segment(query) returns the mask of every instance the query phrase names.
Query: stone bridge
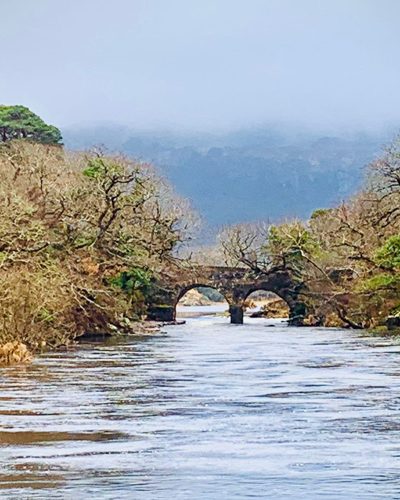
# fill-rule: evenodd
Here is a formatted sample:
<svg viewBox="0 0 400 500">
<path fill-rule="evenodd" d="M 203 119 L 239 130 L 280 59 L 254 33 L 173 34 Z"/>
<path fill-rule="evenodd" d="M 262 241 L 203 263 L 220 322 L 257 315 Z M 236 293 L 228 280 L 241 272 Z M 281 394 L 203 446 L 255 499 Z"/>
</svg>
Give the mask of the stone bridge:
<svg viewBox="0 0 400 500">
<path fill-rule="evenodd" d="M 151 304 L 148 309 L 148 319 L 163 321 L 174 321 L 176 316 L 176 306 L 185 293 L 194 288 L 201 287 L 210 287 L 219 291 L 225 298 L 229 305 L 231 323 L 238 324 L 243 324 L 244 307 L 245 301 L 251 293 L 260 290 L 273 292 L 287 303 L 290 311 L 290 321 L 294 324 L 300 324 L 306 313 L 306 305 L 299 300 L 300 286 L 294 283 L 287 272 L 278 268 L 272 269 L 268 273 L 256 274 L 248 269 L 212 266 L 193 266 L 177 269 L 160 280 L 150 294 Z"/>
</svg>

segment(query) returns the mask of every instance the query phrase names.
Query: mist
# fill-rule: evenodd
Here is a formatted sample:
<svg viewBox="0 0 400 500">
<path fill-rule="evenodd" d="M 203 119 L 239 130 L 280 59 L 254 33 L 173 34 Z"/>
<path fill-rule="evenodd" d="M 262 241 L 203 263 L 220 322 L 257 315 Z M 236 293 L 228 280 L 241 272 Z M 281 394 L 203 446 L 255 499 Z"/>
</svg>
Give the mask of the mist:
<svg viewBox="0 0 400 500">
<path fill-rule="evenodd" d="M 1 101 L 5 104 L 22 104 L 29 107 L 49 122 L 62 127 L 85 123 L 112 122 L 140 129 L 161 127 L 189 130 L 224 130 L 270 123 L 310 128 L 346 130 L 364 129 L 376 130 L 399 123 L 400 109 L 400 61 L 398 56 L 400 3 L 396 0 L 242 0 L 116 0 L 112 2 L 92 0 L 2 0 L 0 40 L 4 49 L 1 54 L 3 73 L 0 82 Z"/>
</svg>

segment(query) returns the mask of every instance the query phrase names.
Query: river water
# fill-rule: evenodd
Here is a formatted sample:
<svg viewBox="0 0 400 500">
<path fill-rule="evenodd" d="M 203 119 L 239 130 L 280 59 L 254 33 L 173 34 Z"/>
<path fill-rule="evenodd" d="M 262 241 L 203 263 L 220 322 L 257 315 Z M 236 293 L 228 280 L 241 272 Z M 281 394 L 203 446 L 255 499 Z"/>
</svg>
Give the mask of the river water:
<svg viewBox="0 0 400 500">
<path fill-rule="evenodd" d="M 265 499 L 280 500 L 353 499 L 400 499 L 400 347 L 396 342 L 339 329 L 291 328 L 276 320 L 250 319 L 242 326 L 228 324 L 226 318 L 203 316 L 188 319 L 186 325 L 165 327 L 159 335 L 141 337 L 114 344 L 85 345 L 75 350 L 41 355 L 30 367 L 0 369 L 0 497 L 8 499 L 143 499 L 206 500 Z"/>
</svg>

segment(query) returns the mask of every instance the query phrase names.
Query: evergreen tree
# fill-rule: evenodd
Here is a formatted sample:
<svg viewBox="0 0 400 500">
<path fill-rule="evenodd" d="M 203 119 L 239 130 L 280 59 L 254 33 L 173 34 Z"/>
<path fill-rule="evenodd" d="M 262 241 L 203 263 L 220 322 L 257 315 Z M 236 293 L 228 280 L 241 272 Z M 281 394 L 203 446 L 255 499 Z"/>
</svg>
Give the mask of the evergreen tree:
<svg viewBox="0 0 400 500">
<path fill-rule="evenodd" d="M 0 143 L 16 139 L 24 139 L 45 144 L 61 144 L 62 139 L 61 132 L 55 127 L 51 125 L 47 125 L 42 119 L 27 108 L 21 105 L 11 106 L 0 105 Z"/>
</svg>

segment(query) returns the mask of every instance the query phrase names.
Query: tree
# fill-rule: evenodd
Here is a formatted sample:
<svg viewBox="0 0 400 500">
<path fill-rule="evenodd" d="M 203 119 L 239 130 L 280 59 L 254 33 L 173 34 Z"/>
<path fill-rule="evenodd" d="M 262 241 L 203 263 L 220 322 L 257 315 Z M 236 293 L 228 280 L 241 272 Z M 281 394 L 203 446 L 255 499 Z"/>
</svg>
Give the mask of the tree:
<svg viewBox="0 0 400 500">
<path fill-rule="evenodd" d="M 271 264 L 271 258 L 265 251 L 265 246 L 268 239 L 269 223 L 239 223 L 235 225 L 226 227 L 219 233 L 218 238 L 220 252 L 223 256 L 225 265 L 232 267 L 247 267 L 252 271 L 258 274 L 269 271 Z"/>
<path fill-rule="evenodd" d="M 45 144 L 61 144 L 62 137 L 60 131 L 55 127 L 51 125 L 47 125 L 42 119 L 31 111 L 26 107 L 18 105 L 14 106 L 10 106 L 0 105 L 0 143 L 18 139 L 23 139 Z"/>
<path fill-rule="evenodd" d="M 151 165 L 134 161 L 121 155 L 108 155 L 98 149 L 84 153 L 69 152 L 57 146 L 40 144 L 29 141 L 11 141 L 7 147 L 0 148 L 0 304 L 0 344 L 17 340 L 36 350 L 44 341 L 49 347 L 66 343 L 78 335 L 95 332 L 130 331 L 132 322 L 144 313 L 149 300 L 149 288 L 181 261 L 176 254 L 177 249 L 189 238 L 193 220 L 186 200 L 177 197 Z"/>
</svg>

